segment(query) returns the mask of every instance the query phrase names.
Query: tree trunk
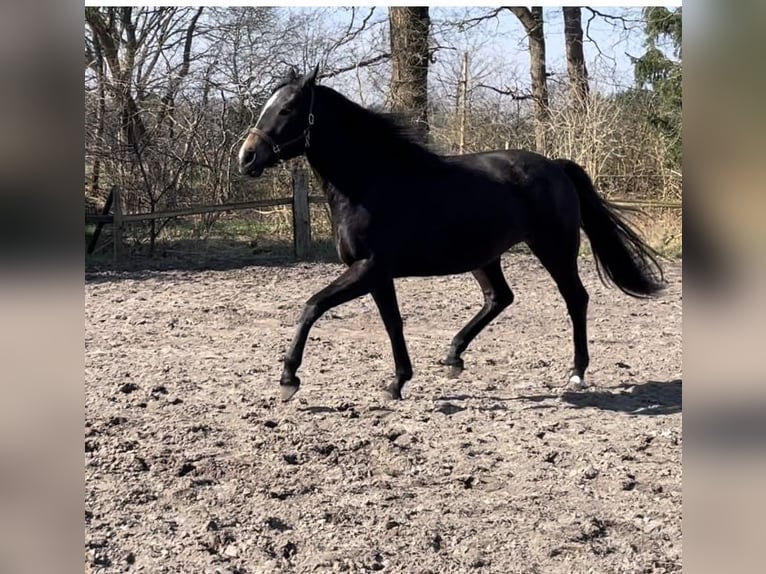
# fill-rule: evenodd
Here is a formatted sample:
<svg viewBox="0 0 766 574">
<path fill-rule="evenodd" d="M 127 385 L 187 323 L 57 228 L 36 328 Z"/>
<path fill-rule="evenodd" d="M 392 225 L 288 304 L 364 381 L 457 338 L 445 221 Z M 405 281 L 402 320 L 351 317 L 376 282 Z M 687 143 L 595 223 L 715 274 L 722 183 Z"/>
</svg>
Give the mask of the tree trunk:
<svg viewBox="0 0 766 574">
<path fill-rule="evenodd" d="M 91 197 L 97 198 L 100 194 L 101 157 L 100 153 L 101 145 L 104 140 L 105 128 L 106 106 L 105 65 L 99 42 L 95 42 L 94 47 L 96 59 L 98 99 L 96 135 L 96 146 L 99 151 L 95 154 L 92 166 L 91 183 Z"/>
<path fill-rule="evenodd" d="M 429 130 L 427 108 L 427 80 L 429 59 L 428 40 L 430 21 L 428 7 L 406 7 L 389 7 L 390 38 L 392 66 L 392 74 L 390 87 L 391 107 L 393 111 L 402 113 L 411 119 L 415 126 L 417 132 L 423 141 L 427 140 Z"/>
<path fill-rule="evenodd" d="M 529 9 L 525 7 L 508 7 L 520 21 L 526 31 L 530 50 L 532 93 L 535 104 L 535 122 L 536 152 L 545 154 L 547 148 L 545 128 L 548 117 L 548 101 L 547 78 L 545 55 L 545 42 L 543 24 L 543 7 L 533 7 Z"/>
<path fill-rule="evenodd" d="M 588 76 L 583 49 L 583 33 L 581 21 L 581 7 L 562 7 L 565 27 L 565 36 L 567 63 L 571 94 L 574 102 L 584 109 L 587 105 L 589 93 Z"/>
</svg>

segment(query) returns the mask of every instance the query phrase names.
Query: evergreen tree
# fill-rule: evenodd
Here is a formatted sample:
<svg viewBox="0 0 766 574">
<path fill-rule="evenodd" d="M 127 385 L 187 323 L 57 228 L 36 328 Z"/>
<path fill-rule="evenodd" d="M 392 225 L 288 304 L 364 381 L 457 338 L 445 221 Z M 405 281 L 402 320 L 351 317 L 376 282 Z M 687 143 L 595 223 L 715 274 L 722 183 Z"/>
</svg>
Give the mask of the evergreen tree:
<svg viewBox="0 0 766 574">
<path fill-rule="evenodd" d="M 646 51 L 641 57 L 633 59 L 636 83 L 640 89 L 647 89 L 652 92 L 654 101 L 648 120 L 667 138 L 669 162 L 675 166 L 680 165 L 681 159 L 682 123 L 681 119 L 682 101 L 682 46 L 682 11 L 681 7 L 670 10 L 663 7 L 648 7 L 642 12 L 645 20 L 646 44 Z M 669 46 L 670 52 L 663 50 L 662 46 Z"/>
</svg>

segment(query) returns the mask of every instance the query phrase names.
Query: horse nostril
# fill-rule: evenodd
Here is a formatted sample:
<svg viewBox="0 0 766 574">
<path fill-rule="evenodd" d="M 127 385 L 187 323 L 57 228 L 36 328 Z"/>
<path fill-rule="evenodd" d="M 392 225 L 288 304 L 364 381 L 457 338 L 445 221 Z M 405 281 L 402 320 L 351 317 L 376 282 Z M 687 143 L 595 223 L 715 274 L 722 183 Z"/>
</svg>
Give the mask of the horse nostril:
<svg viewBox="0 0 766 574">
<path fill-rule="evenodd" d="M 256 155 L 254 151 L 245 151 L 242 157 L 242 166 L 248 166 L 254 162 L 255 160 Z"/>
</svg>

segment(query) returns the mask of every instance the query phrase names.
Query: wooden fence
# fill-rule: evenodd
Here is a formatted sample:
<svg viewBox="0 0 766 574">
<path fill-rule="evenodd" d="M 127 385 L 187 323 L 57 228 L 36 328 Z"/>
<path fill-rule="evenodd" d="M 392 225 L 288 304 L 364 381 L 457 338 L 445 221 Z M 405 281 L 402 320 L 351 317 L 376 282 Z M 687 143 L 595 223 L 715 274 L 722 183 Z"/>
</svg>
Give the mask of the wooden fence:
<svg viewBox="0 0 766 574">
<path fill-rule="evenodd" d="M 309 196 L 308 174 L 303 170 L 294 170 L 292 181 L 293 196 L 288 197 L 222 204 L 205 205 L 161 211 L 127 214 L 123 213 L 119 187 L 115 187 L 110 191 L 101 214 L 85 214 L 85 224 L 95 224 L 96 228 L 87 248 L 89 254 L 94 251 L 104 225 L 113 225 L 114 260 L 120 260 L 123 256 L 123 236 L 125 224 L 130 223 L 220 212 L 225 212 L 281 206 L 292 206 L 293 224 L 293 245 L 296 258 L 304 259 L 309 256 L 311 249 L 311 225 L 309 204 L 314 203 L 322 203 L 326 201 L 323 196 Z"/>
<path fill-rule="evenodd" d="M 298 169 L 293 172 L 292 184 L 293 192 L 291 197 L 276 198 L 224 204 L 206 205 L 145 213 L 123 214 L 119 187 L 112 188 L 101 214 L 85 214 L 85 224 L 97 224 L 87 249 L 89 254 L 94 251 L 104 225 L 113 225 L 113 245 L 114 259 L 118 262 L 123 256 L 123 236 L 125 224 L 129 223 L 219 212 L 224 212 L 280 206 L 292 206 L 293 224 L 293 238 L 294 254 L 297 259 L 305 259 L 311 254 L 311 225 L 309 204 L 320 204 L 326 201 L 324 196 L 309 196 L 308 173 L 304 170 Z M 619 206 L 680 209 L 682 202 L 661 201 L 623 200 L 618 199 L 611 202 Z"/>
</svg>

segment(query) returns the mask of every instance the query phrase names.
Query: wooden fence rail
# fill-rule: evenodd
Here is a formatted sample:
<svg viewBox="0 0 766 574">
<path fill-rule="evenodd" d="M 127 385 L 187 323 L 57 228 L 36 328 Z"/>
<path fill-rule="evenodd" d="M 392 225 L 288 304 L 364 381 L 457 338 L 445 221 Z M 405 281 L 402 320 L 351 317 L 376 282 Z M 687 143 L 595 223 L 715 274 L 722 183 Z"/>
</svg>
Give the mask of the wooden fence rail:
<svg viewBox="0 0 766 574">
<path fill-rule="evenodd" d="M 293 174 L 293 196 L 288 197 L 222 204 L 206 205 L 145 213 L 123 214 L 119 189 L 115 188 L 111 191 L 101 214 L 85 214 L 85 224 L 96 224 L 96 229 L 89 243 L 87 252 L 92 254 L 103 226 L 109 224 L 113 226 L 114 257 L 118 261 L 122 256 L 122 236 L 125 224 L 129 223 L 212 213 L 282 206 L 292 206 L 293 222 L 293 245 L 296 258 L 305 260 L 311 253 L 311 225 L 309 204 L 323 204 L 327 199 L 323 196 L 309 196 L 308 191 L 308 173 L 302 170 L 296 170 Z M 620 199 L 614 199 L 610 201 L 617 206 L 678 209 L 682 207 L 682 202 Z M 111 206 L 113 213 L 108 213 Z"/>
</svg>

